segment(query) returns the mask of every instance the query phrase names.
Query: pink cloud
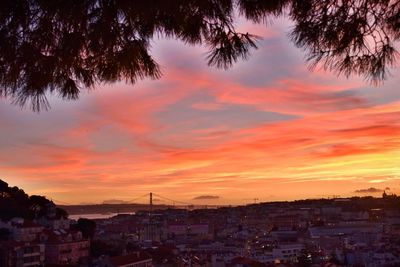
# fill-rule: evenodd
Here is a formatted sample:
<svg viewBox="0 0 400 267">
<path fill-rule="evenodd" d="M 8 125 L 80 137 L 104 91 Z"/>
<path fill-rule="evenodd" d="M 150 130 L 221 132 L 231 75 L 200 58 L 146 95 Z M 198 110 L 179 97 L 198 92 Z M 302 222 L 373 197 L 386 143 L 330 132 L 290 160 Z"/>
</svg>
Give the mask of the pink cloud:
<svg viewBox="0 0 400 267">
<path fill-rule="evenodd" d="M 219 104 L 221 103 L 211 102 L 197 102 L 192 105 L 192 108 L 200 110 L 207 110 L 212 111 L 219 110 L 223 109 L 223 105 Z"/>
</svg>

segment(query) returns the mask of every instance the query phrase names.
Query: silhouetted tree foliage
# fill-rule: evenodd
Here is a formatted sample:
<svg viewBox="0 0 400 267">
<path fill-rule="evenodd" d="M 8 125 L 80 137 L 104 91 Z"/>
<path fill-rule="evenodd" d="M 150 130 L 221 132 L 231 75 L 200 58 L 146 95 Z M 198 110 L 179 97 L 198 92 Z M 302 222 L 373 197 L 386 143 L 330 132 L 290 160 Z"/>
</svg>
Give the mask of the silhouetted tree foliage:
<svg viewBox="0 0 400 267">
<path fill-rule="evenodd" d="M 56 217 L 59 218 L 68 218 L 69 215 L 67 211 L 61 208 L 57 207 L 56 208 Z"/>
<path fill-rule="evenodd" d="M 137 251 L 141 249 L 140 245 L 135 243 L 129 242 L 127 243 L 125 248 L 127 253 L 131 253 Z"/>
<path fill-rule="evenodd" d="M 28 219 L 33 219 L 35 218 L 53 216 L 53 218 L 68 217 L 68 214 L 63 210 L 55 207 L 55 204 L 51 201 L 42 196 L 33 195 L 29 196 L 21 189 L 17 187 L 9 187 L 8 184 L 0 179 L 0 220 L 8 220 L 14 217 L 18 217 Z M 55 213 L 53 215 L 52 210 L 54 209 Z"/>
<path fill-rule="evenodd" d="M 15 103 L 22 105 L 30 103 L 35 111 L 48 106 L 45 93 L 54 92 L 64 99 L 77 99 L 81 90 L 93 88 L 97 84 L 124 80 L 133 83 L 139 79 L 160 77 L 160 67 L 149 52 L 151 42 L 158 37 L 171 37 L 192 45 L 205 45 L 210 49 L 207 57 L 208 65 L 226 69 L 238 60 L 247 58 L 251 48 L 256 48 L 257 37 L 250 33 L 242 33 L 235 30 L 236 13 L 256 23 L 264 23 L 274 17 L 286 14 L 295 23 L 290 36 L 296 45 L 305 49 L 313 66 L 321 62 L 325 68 L 347 75 L 354 73 L 379 81 L 386 77 L 387 67 L 395 63 L 396 57 L 395 43 L 400 39 L 400 0 L 269 0 L 157 0 L 139 1 L 83 0 L 79 1 L 65 0 L 0 0 L 0 95 L 12 98 Z"/>
<path fill-rule="evenodd" d="M 73 227 L 76 231 L 77 230 L 81 231 L 84 238 L 88 238 L 92 239 L 95 233 L 96 226 L 96 222 L 92 220 L 84 218 L 80 218 L 79 220 L 78 218 L 77 224 L 73 225 Z"/>
<path fill-rule="evenodd" d="M 104 255 L 108 255 L 113 257 L 115 256 L 119 256 L 123 253 L 124 247 L 122 244 L 123 243 L 117 244 L 111 242 L 107 242 L 100 240 L 92 240 L 90 246 L 90 251 L 91 249 L 90 255 L 96 258 L 101 256 Z"/>
<path fill-rule="evenodd" d="M 166 247 L 160 246 L 162 247 L 152 248 L 148 248 L 144 250 L 147 254 L 151 255 L 153 262 L 161 265 L 172 266 L 178 266 L 178 257 L 174 252 L 172 248 Z M 139 249 L 135 250 L 139 252 Z"/>
<path fill-rule="evenodd" d="M 312 266 L 312 258 L 310 252 L 304 249 L 304 251 L 303 249 L 298 257 L 298 261 L 297 266 L 300 267 L 308 267 Z"/>
<path fill-rule="evenodd" d="M 291 14 L 295 24 L 291 36 L 297 46 L 305 48 L 308 53 L 308 59 L 315 65 L 322 61 L 325 68 L 342 73 L 348 76 L 352 73 L 364 75 L 376 82 L 382 80 L 386 77 L 387 66 L 393 65 L 398 55 L 393 44 L 400 38 L 400 1 L 384 0 L 348 0 L 330 1 L 308 0 L 304 1 L 294 1 Z"/>
<path fill-rule="evenodd" d="M 0 241 L 4 241 L 9 240 L 10 236 L 11 238 L 11 233 L 9 229 L 5 228 L 0 228 Z"/>
</svg>

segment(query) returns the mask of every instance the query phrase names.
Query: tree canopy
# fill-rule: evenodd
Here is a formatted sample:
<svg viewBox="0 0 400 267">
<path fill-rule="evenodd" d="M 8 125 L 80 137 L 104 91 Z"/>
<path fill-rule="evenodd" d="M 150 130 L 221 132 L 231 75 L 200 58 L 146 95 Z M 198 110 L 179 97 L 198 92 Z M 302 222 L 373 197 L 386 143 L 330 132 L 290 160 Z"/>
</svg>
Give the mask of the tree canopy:
<svg viewBox="0 0 400 267">
<path fill-rule="evenodd" d="M 0 220 L 9 220 L 15 217 L 30 219 L 45 217 L 53 219 L 62 217 L 67 218 L 68 214 L 65 210 L 58 208 L 53 202 L 42 196 L 34 195 L 29 196 L 21 189 L 15 186 L 11 187 L 4 181 L 0 179 Z"/>
<path fill-rule="evenodd" d="M 96 226 L 96 222 L 93 220 L 88 219 L 84 218 L 79 218 L 76 224 L 74 225 L 73 226 L 74 229 L 81 231 L 84 238 L 88 238 L 93 239 L 94 233 L 95 235 Z"/>
<path fill-rule="evenodd" d="M 155 37 L 171 37 L 192 45 L 205 45 L 209 49 L 207 59 L 208 65 L 227 69 L 238 60 L 248 58 L 250 50 L 257 47 L 257 36 L 247 32 L 238 32 L 234 26 L 239 14 L 249 20 L 258 23 L 264 23 L 274 17 L 285 15 L 294 22 L 289 37 L 297 46 L 304 49 L 312 66 L 322 64 L 326 69 L 345 75 L 358 74 L 376 82 L 386 79 L 387 68 L 396 63 L 396 45 L 400 37 L 400 0 L 390 0 L 253 0 L 150 0 L 146 1 L 110 0 L 51 0 L 0 0 L 0 96 L 11 98 L 13 102 L 22 105 L 30 104 L 34 110 L 49 106 L 45 95 L 51 91 L 64 99 L 77 99 L 81 91 L 92 88 L 96 85 L 123 80 L 133 83 L 140 79 L 161 77 L 160 68 L 150 52 L 150 45 Z"/>
</svg>

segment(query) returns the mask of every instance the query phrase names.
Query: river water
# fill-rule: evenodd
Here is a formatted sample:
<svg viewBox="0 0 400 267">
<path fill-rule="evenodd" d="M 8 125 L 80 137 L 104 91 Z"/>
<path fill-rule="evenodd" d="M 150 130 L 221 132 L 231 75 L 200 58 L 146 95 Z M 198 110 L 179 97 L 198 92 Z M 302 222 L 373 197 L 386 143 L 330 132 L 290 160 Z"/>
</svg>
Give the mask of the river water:
<svg viewBox="0 0 400 267">
<path fill-rule="evenodd" d="M 79 214 L 69 215 L 68 218 L 71 219 L 78 220 L 79 218 L 94 219 L 105 219 L 110 218 L 114 216 L 118 215 L 118 213 L 109 213 L 105 214 L 95 213 L 93 214 Z M 127 214 L 129 213 L 125 213 L 123 214 Z"/>
</svg>

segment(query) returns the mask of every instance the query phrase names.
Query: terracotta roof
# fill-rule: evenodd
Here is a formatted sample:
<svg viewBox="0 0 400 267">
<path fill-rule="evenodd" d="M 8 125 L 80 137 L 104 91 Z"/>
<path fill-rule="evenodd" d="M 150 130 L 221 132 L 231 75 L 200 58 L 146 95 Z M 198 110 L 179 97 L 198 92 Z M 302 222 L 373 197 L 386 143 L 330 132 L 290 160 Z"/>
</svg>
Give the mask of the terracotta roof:
<svg viewBox="0 0 400 267">
<path fill-rule="evenodd" d="M 133 253 L 135 254 L 131 254 L 120 256 L 110 258 L 111 263 L 115 266 L 121 266 L 129 264 L 134 263 L 140 262 L 146 260 L 151 260 L 151 258 L 148 254 L 142 253 Z"/>
<path fill-rule="evenodd" d="M 232 260 L 231 264 L 244 264 L 248 266 L 255 267 L 265 267 L 266 265 L 266 264 L 253 260 L 249 258 L 243 257 L 237 257 Z"/>
<path fill-rule="evenodd" d="M 47 264 L 49 263 L 45 264 L 45 267 L 76 267 L 79 265 L 65 264 Z"/>
<path fill-rule="evenodd" d="M 87 239 L 81 238 L 76 238 L 73 236 L 79 232 L 80 231 L 70 230 L 52 230 L 46 229 L 41 232 L 47 237 L 46 242 L 46 243 L 57 244 L 72 243 L 88 241 Z"/>
<path fill-rule="evenodd" d="M 22 224 L 14 223 L 12 223 L 13 226 L 19 228 L 37 228 L 42 227 L 41 225 L 37 224 L 32 221 L 28 220 L 24 220 Z"/>
</svg>

